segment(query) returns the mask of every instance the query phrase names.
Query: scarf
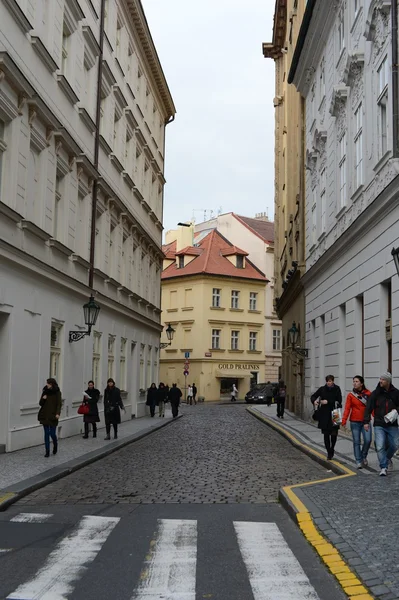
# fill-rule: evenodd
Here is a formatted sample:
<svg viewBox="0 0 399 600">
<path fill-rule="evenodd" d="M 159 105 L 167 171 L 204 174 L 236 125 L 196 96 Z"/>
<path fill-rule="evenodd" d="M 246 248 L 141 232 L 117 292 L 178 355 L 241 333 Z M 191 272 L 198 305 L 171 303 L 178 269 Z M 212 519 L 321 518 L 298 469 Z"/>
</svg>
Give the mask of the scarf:
<svg viewBox="0 0 399 600">
<path fill-rule="evenodd" d="M 352 393 L 362 404 L 366 406 L 367 402 L 367 396 L 365 395 L 363 395 L 364 390 L 363 390 L 360 392 L 354 389 L 353 389 Z"/>
</svg>

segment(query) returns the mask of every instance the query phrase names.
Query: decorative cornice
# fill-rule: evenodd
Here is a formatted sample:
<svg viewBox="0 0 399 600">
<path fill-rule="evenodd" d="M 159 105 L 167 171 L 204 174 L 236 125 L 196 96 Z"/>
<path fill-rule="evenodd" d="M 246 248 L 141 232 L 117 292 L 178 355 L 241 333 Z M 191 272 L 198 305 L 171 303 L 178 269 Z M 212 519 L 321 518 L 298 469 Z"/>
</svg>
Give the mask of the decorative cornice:
<svg viewBox="0 0 399 600">
<path fill-rule="evenodd" d="M 3 3 L 9 11 L 12 16 L 22 31 L 25 34 L 32 30 L 33 28 L 31 24 L 20 7 L 18 2 L 15 0 L 2 0 Z"/>
<path fill-rule="evenodd" d="M 3 72 L 7 79 L 12 83 L 14 88 L 16 88 L 18 92 L 24 93 L 28 97 L 34 96 L 34 89 L 11 57 L 7 52 L 0 52 L 0 76 Z M 1 82 L 1 76 L 0 79 Z"/>
<path fill-rule="evenodd" d="M 343 76 L 343 81 L 345 85 L 350 85 L 353 75 L 359 70 L 363 69 L 365 60 L 364 53 L 362 52 L 356 52 L 351 55 L 348 55 L 346 64 Z"/>
<path fill-rule="evenodd" d="M 282 50 L 285 43 L 287 24 L 287 0 L 276 0 L 274 16 L 273 39 L 272 43 L 263 43 L 262 46 L 263 54 L 265 58 L 271 58 L 275 60 L 282 56 Z"/>
<path fill-rule="evenodd" d="M 365 27 L 364 34 L 365 38 L 369 41 L 373 41 L 374 37 L 375 29 L 374 19 L 375 13 L 377 10 L 386 15 L 390 12 L 391 6 L 391 0 L 372 0 L 370 4 L 366 19 L 365 20 Z"/>
<path fill-rule="evenodd" d="M 336 116 L 338 109 L 338 105 L 343 102 L 346 102 L 350 92 L 350 88 L 348 86 L 344 86 L 335 86 L 333 92 L 331 101 L 329 111 L 331 115 Z"/>
</svg>

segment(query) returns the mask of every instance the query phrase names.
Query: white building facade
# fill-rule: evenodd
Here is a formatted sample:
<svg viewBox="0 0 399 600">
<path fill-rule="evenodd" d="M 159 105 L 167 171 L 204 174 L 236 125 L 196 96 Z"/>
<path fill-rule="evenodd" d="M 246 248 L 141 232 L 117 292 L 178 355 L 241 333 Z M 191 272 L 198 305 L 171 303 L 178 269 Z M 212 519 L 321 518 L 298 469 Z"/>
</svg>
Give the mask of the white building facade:
<svg viewBox="0 0 399 600">
<path fill-rule="evenodd" d="M 80 433 L 83 419 L 76 413 L 89 378 L 102 391 L 110 376 L 123 391 L 127 419 L 144 414 L 144 389 L 158 377 L 160 326 L 160 291 L 165 127 L 176 111 L 152 40 L 140 0 L 3 0 L 0 9 L 0 448 L 10 451 L 40 443 L 43 435 L 37 419 L 39 393 L 49 375 L 59 382 L 64 402 L 58 430 L 61 438 Z M 102 309 L 91 335 L 76 343 L 69 343 L 70 330 L 85 331 L 82 307 L 92 293 Z M 101 86 L 97 85 L 100 64 L 102 69 Z M 97 88 L 101 98 L 97 106 Z M 96 214 L 92 230 L 92 212 Z"/>
<path fill-rule="evenodd" d="M 289 76 L 306 100 L 306 271 L 304 278 L 306 311 L 306 345 L 309 351 L 306 367 L 305 414 L 310 408 L 309 396 L 324 380 L 326 374 L 332 373 L 344 392 L 352 389 L 352 376 L 363 373 L 369 387 L 374 388 L 381 372 L 388 369 L 393 372 L 394 383 L 399 384 L 399 283 L 390 249 L 399 245 L 398 85 L 393 66 L 398 63 L 397 42 L 391 34 L 397 30 L 397 5 L 389 0 L 346 0 L 330 3 L 319 0 L 309 0 Z"/>
<path fill-rule="evenodd" d="M 265 321 L 264 333 L 265 372 L 260 374 L 259 382 L 275 382 L 279 380 L 282 361 L 282 326 L 274 308 L 274 223 L 269 222 L 265 214 L 261 214 L 254 218 L 243 217 L 234 213 L 226 213 L 218 216 L 208 221 L 195 225 L 195 233 L 215 228 L 232 243 L 246 250 L 249 258 L 257 268 L 265 274 L 268 280 L 265 289 L 265 300 L 264 305 L 260 306 L 256 298 L 252 299 L 253 310 L 263 312 Z"/>
</svg>

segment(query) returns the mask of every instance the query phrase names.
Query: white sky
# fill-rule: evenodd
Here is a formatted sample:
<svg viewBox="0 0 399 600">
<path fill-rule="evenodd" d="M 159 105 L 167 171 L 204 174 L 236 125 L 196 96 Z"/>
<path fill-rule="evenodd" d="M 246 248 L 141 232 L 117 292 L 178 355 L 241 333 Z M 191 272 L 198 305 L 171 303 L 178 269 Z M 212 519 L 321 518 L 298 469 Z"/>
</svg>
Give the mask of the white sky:
<svg viewBox="0 0 399 600">
<path fill-rule="evenodd" d="M 271 42 L 275 0 L 146 0 L 142 0 L 151 31 L 177 110 L 176 120 L 167 129 L 164 223 L 165 230 L 175 228 L 178 222 L 191 219 L 194 215 L 197 222 L 203 221 L 204 209 L 208 209 L 207 218 L 211 217 L 209 210 L 227 212 L 232 211 L 251 217 L 256 213 L 266 211 L 272 220 L 274 212 L 274 62 L 262 56 L 262 42 Z"/>
</svg>

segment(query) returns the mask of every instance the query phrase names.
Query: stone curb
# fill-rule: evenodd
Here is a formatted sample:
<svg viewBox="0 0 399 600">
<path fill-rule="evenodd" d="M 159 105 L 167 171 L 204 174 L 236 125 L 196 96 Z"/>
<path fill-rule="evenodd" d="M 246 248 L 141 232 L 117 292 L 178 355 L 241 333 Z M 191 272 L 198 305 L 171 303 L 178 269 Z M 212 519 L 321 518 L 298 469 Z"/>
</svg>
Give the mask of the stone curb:
<svg viewBox="0 0 399 600">
<path fill-rule="evenodd" d="M 61 465 L 47 471 L 43 473 L 9 486 L 0 490 L 0 512 L 4 511 L 23 497 L 75 472 L 125 447 L 146 437 L 175 422 L 184 415 L 178 415 L 176 419 L 171 419 L 154 427 L 150 427 L 117 441 L 112 442 L 106 446 L 93 451 L 78 458 L 73 459 Z"/>
</svg>

